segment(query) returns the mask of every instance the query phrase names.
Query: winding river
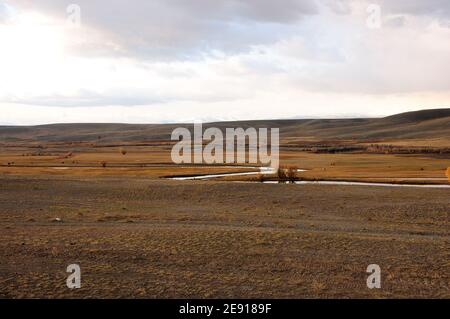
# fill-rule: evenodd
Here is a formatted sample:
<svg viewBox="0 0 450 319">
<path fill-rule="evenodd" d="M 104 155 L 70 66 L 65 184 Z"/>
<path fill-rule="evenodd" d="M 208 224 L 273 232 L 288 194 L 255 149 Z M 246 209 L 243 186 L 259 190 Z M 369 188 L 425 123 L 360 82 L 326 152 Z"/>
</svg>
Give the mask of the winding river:
<svg viewBox="0 0 450 319">
<path fill-rule="evenodd" d="M 425 188 L 450 188 L 450 184 L 398 184 L 392 183 L 370 182 L 362 182 L 340 181 L 325 180 L 323 181 L 297 181 L 290 184 L 305 185 L 333 185 L 356 186 L 388 187 L 402 187 Z M 236 173 L 227 173 L 204 175 L 200 175 L 177 177 L 172 177 L 169 179 L 182 181 L 193 180 L 208 180 L 218 178 L 234 176 L 242 176 L 257 175 L 261 174 L 266 175 L 273 174 L 277 171 L 270 167 L 245 167 L 252 169 L 259 169 L 259 171 L 244 172 Z M 289 184 L 290 182 L 266 181 L 261 183 L 271 184 L 278 184 L 282 183 Z M 256 181 L 249 181 L 249 183 L 260 183 Z M 303 172 L 307 170 L 298 169 L 299 172 Z M 443 181 L 446 179 L 442 179 Z"/>
</svg>

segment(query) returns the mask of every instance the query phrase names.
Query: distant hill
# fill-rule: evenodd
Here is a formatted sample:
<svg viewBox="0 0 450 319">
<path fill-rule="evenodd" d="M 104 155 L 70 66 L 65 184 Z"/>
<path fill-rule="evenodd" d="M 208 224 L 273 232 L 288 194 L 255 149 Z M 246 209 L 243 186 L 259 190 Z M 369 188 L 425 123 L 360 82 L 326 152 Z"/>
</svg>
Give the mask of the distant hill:
<svg viewBox="0 0 450 319">
<path fill-rule="evenodd" d="M 450 137 L 450 109 L 433 109 L 399 114 L 382 118 L 334 119 L 273 120 L 229 122 L 221 122 L 205 124 L 205 127 L 212 126 L 224 129 L 228 127 L 258 128 L 263 127 L 280 127 L 281 138 L 297 139 L 304 138 L 327 139 L 354 139 L 358 140 L 389 139 L 434 138 Z M 54 124 L 52 125 L 30 126 L 0 126 L 0 142 L 6 143 L 23 142 L 65 142 L 84 141 L 88 142 L 99 141 L 110 143 L 170 140 L 171 131 L 177 127 L 190 127 L 190 124 Z"/>
<path fill-rule="evenodd" d="M 401 123 L 410 122 L 420 122 L 450 117 L 450 108 L 445 109 L 439 109 L 423 110 L 412 112 L 402 113 L 395 115 L 384 118 L 391 121 Z"/>
</svg>

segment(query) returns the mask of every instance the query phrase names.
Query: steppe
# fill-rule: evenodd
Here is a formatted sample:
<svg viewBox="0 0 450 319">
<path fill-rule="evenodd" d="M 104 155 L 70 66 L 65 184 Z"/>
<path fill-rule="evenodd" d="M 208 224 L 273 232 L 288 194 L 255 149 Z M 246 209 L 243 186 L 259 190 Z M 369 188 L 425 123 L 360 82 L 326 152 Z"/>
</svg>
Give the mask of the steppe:
<svg viewBox="0 0 450 319">
<path fill-rule="evenodd" d="M 410 185 L 450 185 L 445 173 L 450 164 L 450 109 L 441 109 L 401 114 L 379 119 L 285 120 L 210 123 L 204 126 L 227 127 L 280 127 L 281 136 L 281 165 L 305 169 L 296 176 L 303 181 L 352 181 L 392 183 L 406 185 L 401 187 L 306 184 L 261 184 L 257 168 L 227 165 L 174 165 L 169 154 L 173 145 L 169 135 L 175 127 L 190 125 L 63 124 L 28 127 L 0 126 L 0 298 L 363 298 L 450 298 L 450 188 L 407 187 Z M 257 174 L 204 180 L 173 181 L 170 177 L 252 171 Z M 66 266 L 79 263 L 82 274 L 82 288 L 71 290 L 66 287 Z M 382 289 L 367 289 L 368 264 L 377 264 L 381 267 Z"/>
</svg>

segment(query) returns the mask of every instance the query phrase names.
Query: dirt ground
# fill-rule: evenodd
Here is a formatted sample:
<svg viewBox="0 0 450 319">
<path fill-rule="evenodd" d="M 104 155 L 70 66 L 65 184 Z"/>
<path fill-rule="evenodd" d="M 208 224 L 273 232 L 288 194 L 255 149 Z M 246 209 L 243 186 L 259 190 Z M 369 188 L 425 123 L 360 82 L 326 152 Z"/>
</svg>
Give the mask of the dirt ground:
<svg viewBox="0 0 450 319">
<path fill-rule="evenodd" d="M 44 176 L 20 176 L 1 174 L 0 179 L 0 297 L 5 298 L 221 298 L 413 298 L 450 298 L 450 198 L 448 189 L 391 188 L 351 186 L 265 184 L 234 183 L 215 181 L 180 181 L 122 177 Z M 69 290 L 66 286 L 66 267 L 70 264 L 80 264 L 82 289 Z M 381 267 L 382 289 L 367 289 L 368 264 L 377 264 Z"/>
</svg>

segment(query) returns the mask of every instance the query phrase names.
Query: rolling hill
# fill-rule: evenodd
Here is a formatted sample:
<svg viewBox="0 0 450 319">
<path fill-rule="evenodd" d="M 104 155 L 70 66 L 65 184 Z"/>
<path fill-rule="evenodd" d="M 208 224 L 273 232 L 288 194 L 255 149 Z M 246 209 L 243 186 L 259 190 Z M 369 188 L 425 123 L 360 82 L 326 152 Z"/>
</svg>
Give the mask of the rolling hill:
<svg viewBox="0 0 450 319">
<path fill-rule="evenodd" d="M 272 128 L 279 127 L 282 139 L 299 139 L 306 138 L 336 140 L 346 140 L 351 139 L 361 141 L 391 139 L 434 139 L 450 137 L 450 108 L 442 109 L 425 110 L 398 114 L 382 118 L 330 119 L 269 120 L 207 123 L 205 127 L 217 127 L 223 130 L 228 127 L 253 127 L 257 128 L 264 127 Z M 0 143 L 49 142 L 72 142 L 79 141 L 88 142 L 99 141 L 111 143 L 116 142 L 136 142 L 169 140 L 171 132 L 177 127 L 190 127 L 190 124 L 54 124 L 50 125 L 30 126 L 0 126 Z"/>
</svg>

